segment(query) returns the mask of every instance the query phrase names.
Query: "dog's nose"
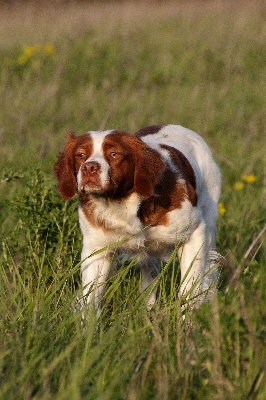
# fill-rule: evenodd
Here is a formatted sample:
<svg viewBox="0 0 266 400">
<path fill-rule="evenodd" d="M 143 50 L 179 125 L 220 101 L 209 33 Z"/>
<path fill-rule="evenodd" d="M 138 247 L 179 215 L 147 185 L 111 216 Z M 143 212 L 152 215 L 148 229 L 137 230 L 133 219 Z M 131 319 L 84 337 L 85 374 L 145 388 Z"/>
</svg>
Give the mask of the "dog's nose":
<svg viewBox="0 0 266 400">
<path fill-rule="evenodd" d="M 81 171 L 86 174 L 93 174 L 97 173 L 100 169 L 100 164 L 98 162 L 92 161 L 91 162 L 87 162 L 82 165 L 81 167 Z"/>
</svg>

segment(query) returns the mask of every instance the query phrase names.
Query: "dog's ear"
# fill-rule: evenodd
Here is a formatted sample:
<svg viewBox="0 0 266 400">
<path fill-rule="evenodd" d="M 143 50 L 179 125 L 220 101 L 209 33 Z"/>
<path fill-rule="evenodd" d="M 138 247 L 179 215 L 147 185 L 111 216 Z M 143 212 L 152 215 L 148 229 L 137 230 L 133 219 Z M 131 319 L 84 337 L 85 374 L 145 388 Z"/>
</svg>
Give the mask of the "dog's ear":
<svg viewBox="0 0 266 400">
<path fill-rule="evenodd" d="M 159 183 L 162 174 L 165 169 L 165 165 L 157 151 L 149 147 L 141 141 L 142 143 L 138 148 L 135 157 L 135 166 L 134 183 L 136 191 L 140 196 L 146 198 L 150 197 L 155 194 L 155 187 L 157 183 Z"/>
<path fill-rule="evenodd" d="M 58 182 L 58 190 L 64 200 L 70 200 L 75 195 L 76 191 L 76 179 L 74 171 L 73 147 L 75 140 L 75 134 L 71 133 L 67 135 L 67 141 L 63 151 L 59 153 L 57 161 L 54 165 L 54 172 L 57 178 Z"/>
</svg>

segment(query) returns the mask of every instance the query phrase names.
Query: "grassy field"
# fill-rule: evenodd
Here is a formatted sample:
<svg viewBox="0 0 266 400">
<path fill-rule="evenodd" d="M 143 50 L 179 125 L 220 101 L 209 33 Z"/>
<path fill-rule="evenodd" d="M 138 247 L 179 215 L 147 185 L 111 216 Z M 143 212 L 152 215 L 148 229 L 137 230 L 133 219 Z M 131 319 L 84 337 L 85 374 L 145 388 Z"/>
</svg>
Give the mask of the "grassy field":
<svg viewBox="0 0 266 400">
<path fill-rule="evenodd" d="M 265 246 L 266 200 L 265 105 L 266 81 L 265 24 L 266 8 L 259 2 L 248 3 L 193 2 L 138 4 L 73 4 L 39 10 L 32 5 L 2 10 L 0 18 L 0 210 L 1 234 L 0 273 L 0 399 L 62 399 L 125 400 L 199 399 L 266 400 L 266 267 Z M 213 301 L 190 314 L 191 327 L 183 321 L 178 298 L 178 262 L 167 263 L 160 277 L 157 303 L 151 313 L 146 312 L 140 293 L 139 273 L 132 264 L 124 265 L 107 283 L 100 318 L 92 314 L 84 331 L 81 326 L 81 312 L 75 309 L 76 298 L 81 292 L 79 270 L 81 243 L 75 199 L 68 203 L 63 203 L 56 190 L 52 167 L 67 132 L 83 133 L 88 130 L 117 128 L 134 132 L 148 124 L 179 123 L 200 133 L 210 146 L 223 174 L 223 187 L 219 211 L 217 245 L 219 251 L 225 258 L 221 271 L 220 288 Z"/>
</svg>

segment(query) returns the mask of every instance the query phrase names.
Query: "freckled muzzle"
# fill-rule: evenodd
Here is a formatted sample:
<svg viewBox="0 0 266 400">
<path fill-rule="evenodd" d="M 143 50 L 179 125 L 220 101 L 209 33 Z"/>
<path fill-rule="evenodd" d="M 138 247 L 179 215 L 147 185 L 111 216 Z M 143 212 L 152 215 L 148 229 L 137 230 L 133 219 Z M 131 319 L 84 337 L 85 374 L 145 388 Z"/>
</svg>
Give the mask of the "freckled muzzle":
<svg viewBox="0 0 266 400">
<path fill-rule="evenodd" d="M 85 162 L 80 168 L 80 170 L 78 176 L 78 187 L 79 191 L 84 192 L 91 192 L 100 190 L 102 186 L 101 181 L 100 172 L 101 174 L 101 166 L 98 162 L 94 161 L 88 161 L 90 162 Z"/>
</svg>

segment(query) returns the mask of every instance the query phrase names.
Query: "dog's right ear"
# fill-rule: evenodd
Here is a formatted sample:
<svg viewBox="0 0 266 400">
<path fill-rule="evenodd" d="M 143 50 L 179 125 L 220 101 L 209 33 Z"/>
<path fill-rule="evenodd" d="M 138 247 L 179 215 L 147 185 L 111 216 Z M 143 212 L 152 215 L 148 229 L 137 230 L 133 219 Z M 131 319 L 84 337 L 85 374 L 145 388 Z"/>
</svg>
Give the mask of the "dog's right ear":
<svg viewBox="0 0 266 400">
<path fill-rule="evenodd" d="M 59 153 L 57 161 L 54 165 L 54 172 L 57 178 L 58 182 L 58 190 L 64 200 L 70 200 L 75 195 L 76 191 L 76 179 L 74 170 L 73 148 L 75 140 L 75 134 L 71 133 L 67 135 L 67 141 L 63 151 Z"/>
</svg>

